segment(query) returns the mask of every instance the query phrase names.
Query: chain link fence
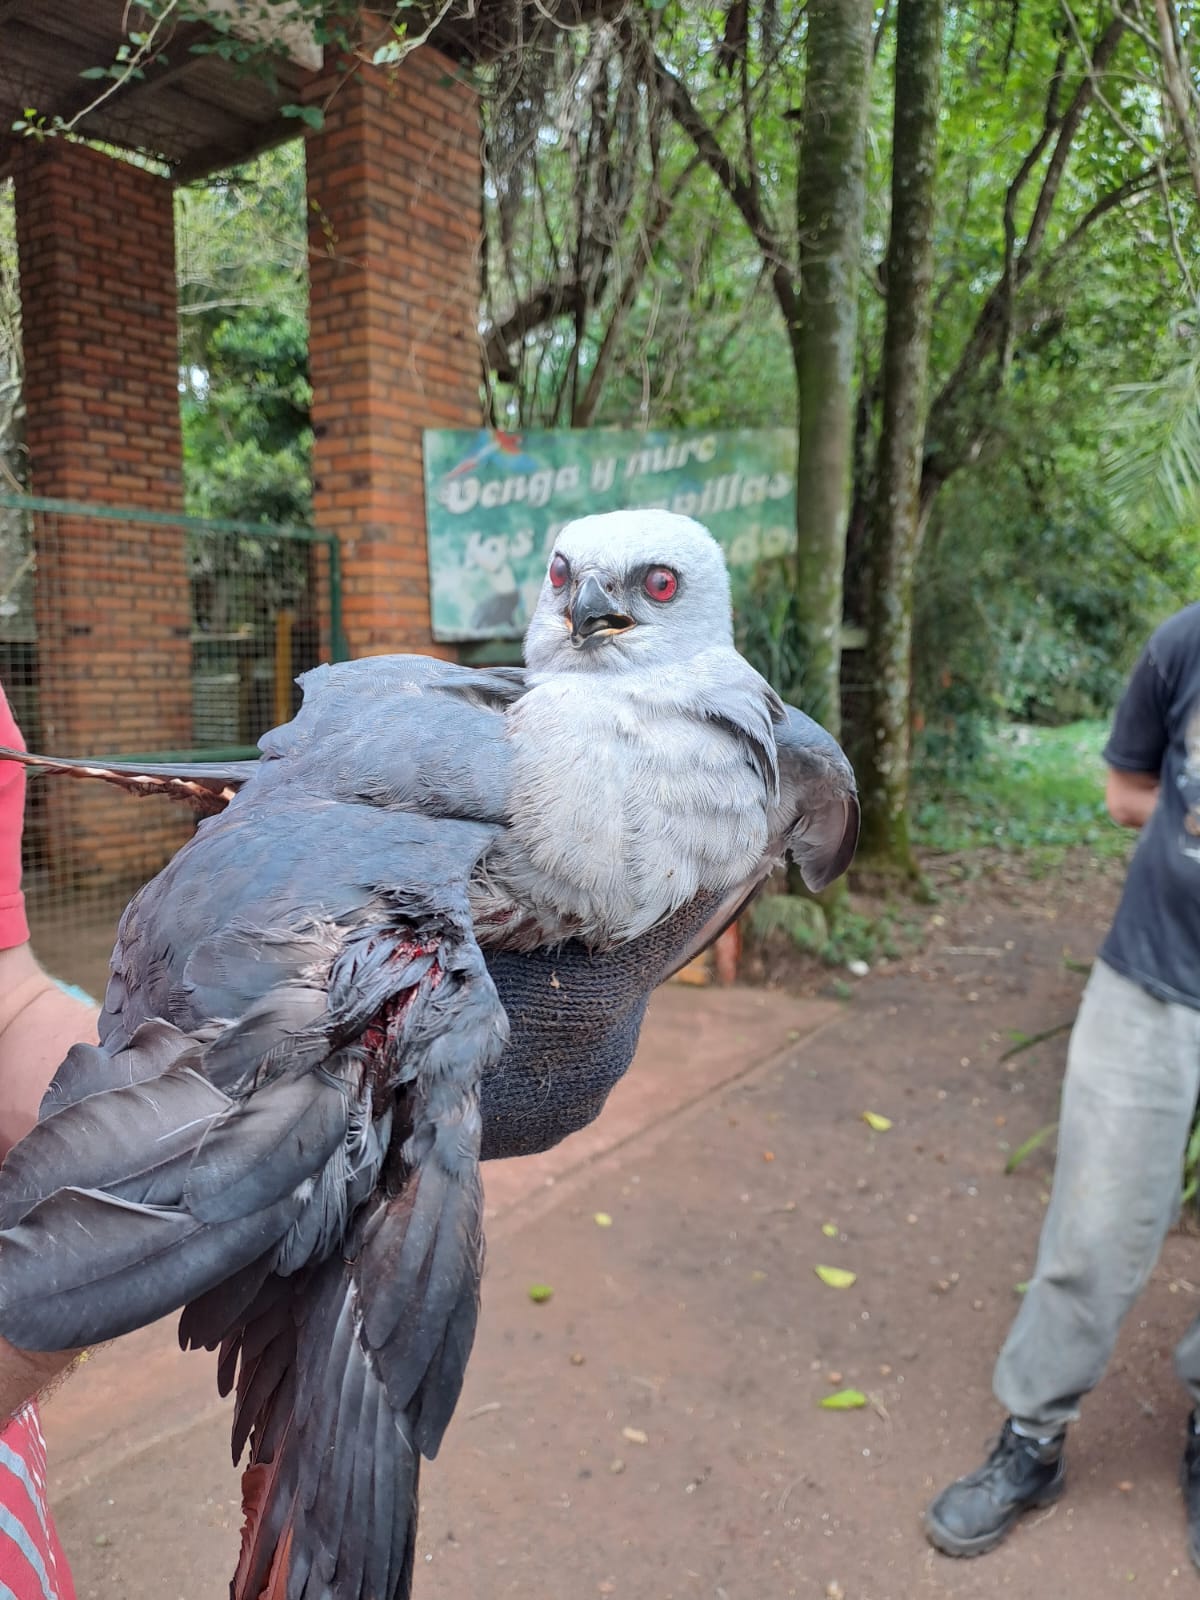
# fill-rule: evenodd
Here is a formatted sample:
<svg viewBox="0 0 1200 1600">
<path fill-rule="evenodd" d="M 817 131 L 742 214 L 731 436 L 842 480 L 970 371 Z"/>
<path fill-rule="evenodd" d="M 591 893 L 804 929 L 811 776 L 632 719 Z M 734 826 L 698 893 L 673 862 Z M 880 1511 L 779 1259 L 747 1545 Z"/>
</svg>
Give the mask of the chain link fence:
<svg viewBox="0 0 1200 1600">
<path fill-rule="evenodd" d="M 308 529 L 214 521 L 158 512 L 0 494 L 0 680 L 30 749 L 58 755 L 174 761 L 246 758 L 264 730 L 292 716 L 299 700 L 295 676 L 323 659 L 344 659 L 337 539 Z M 30 779 L 23 849 L 24 884 L 35 948 L 50 971 L 95 993 L 102 985 L 117 919 L 130 894 L 165 862 L 194 826 L 190 813 L 160 798 L 139 799 L 63 778 Z"/>
</svg>

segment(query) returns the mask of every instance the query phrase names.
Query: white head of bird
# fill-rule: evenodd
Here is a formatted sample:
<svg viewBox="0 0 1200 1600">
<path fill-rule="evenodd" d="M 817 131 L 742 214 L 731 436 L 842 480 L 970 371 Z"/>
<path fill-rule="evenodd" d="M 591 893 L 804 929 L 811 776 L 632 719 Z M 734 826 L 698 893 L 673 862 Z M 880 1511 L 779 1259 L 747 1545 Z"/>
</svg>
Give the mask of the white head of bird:
<svg viewBox="0 0 1200 1600">
<path fill-rule="evenodd" d="M 655 663 L 680 662 L 701 651 L 733 644 L 729 581 L 722 550 L 707 530 L 690 518 L 658 510 L 633 510 L 591 515 L 566 524 L 555 541 L 542 589 L 525 637 L 525 662 L 534 673 L 569 671 L 619 671 Z"/>
</svg>

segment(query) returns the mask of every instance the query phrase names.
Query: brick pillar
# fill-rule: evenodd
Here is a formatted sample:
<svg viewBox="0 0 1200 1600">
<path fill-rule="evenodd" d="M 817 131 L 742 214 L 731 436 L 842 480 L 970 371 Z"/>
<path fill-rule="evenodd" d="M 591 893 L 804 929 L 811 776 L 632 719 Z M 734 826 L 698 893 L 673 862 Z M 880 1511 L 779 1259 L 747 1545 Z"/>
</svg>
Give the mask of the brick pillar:
<svg viewBox="0 0 1200 1600">
<path fill-rule="evenodd" d="M 475 94 L 453 78 L 450 63 L 427 45 L 414 52 L 397 70 L 361 67 L 342 82 L 340 73 L 310 85 L 308 100 L 321 103 L 336 82 L 323 129 L 307 139 L 310 234 L 310 355 L 314 397 L 315 524 L 340 536 L 343 556 L 345 628 L 351 655 L 431 649 L 421 435 L 425 427 L 480 427 L 482 418 L 477 327 L 481 225 L 480 124 Z"/>
<path fill-rule="evenodd" d="M 171 513 L 183 508 L 172 186 L 157 175 L 64 141 L 21 144 L 15 172 L 30 488 L 36 495 Z M 37 719 L 26 735 L 53 752 L 75 755 L 180 748 L 191 740 L 190 602 L 184 536 L 177 526 L 40 514 L 36 515 Z M 128 885 L 155 871 L 187 832 L 187 818 L 157 802 L 140 802 L 78 785 L 43 781 L 47 858 L 56 881 Z"/>
</svg>

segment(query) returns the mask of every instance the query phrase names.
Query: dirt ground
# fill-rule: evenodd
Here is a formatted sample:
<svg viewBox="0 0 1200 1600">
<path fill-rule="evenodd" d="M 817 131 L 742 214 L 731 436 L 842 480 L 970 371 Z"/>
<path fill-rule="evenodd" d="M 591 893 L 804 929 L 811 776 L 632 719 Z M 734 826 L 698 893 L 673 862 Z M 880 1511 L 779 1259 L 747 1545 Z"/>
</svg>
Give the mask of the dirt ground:
<svg viewBox="0 0 1200 1600">
<path fill-rule="evenodd" d="M 871 1600 L 1049 1594 L 1077 1600 L 1194 1592 L 1200 1580 L 1187 1561 L 1175 1475 L 1186 1405 L 1171 1372 L 1171 1346 L 1200 1306 L 1198 1240 L 1175 1234 L 1071 1443 L 1069 1496 L 985 1559 L 957 1564 L 931 1552 L 920 1533 L 920 1510 L 943 1481 L 975 1464 L 1000 1417 L 990 1393 L 991 1365 L 1030 1272 L 1053 1157 L 1050 1144 L 1005 1177 L 1006 1153 L 1054 1117 L 1066 1033 L 1003 1061 L 1015 1031 L 1031 1035 L 1069 1022 L 1117 886 L 1082 856 L 1040 885 L 987 876 L 921 911 L 930 935 L 923 953 L 878 967 L 842 1002 L 742 989 L 669 994 L 609 1131 L 568 1144 L 528 1174 L 493 1171 L 484 1313 L 463 1399 L 440 1456 L 425 1472 L 417 1600 L 585 1600 L 596 1595 L 638 1600 Z M 82 1600 L 216 1600 L 226 1592 L 239 1514 L 221 1407 L 209 1403 L 204 1361 L 168 1353 L 162 1330 L 148 1330 L 142 1346 L 105 1351 L 46 1408 L 58 1513 Z M 822 1410 L 821 1397 L 853 1385 L 870 1398 L 859 1411 Z M 849 1288 L 829 1288 L 813 1271 L 824 1264 L 858 1274 Z M 868 1109 L 893 1120 L 877 1134 L 861 1118 Z M 552 1286 L 549 1302 L 532 1303 L 530 1285 Z M 829 982 L 801 970 L 800 987 Z"/>
</svg>

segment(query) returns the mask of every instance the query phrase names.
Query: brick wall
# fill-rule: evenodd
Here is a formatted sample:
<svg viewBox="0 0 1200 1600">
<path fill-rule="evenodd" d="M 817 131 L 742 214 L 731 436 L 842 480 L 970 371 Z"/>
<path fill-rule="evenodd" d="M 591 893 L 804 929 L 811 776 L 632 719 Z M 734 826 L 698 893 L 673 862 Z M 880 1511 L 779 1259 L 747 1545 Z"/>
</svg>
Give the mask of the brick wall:
<svg viewBox="0 0 1200 1600">
<path fill-rule="evenodd" d="M 15 174 L 30 488 L 37 495 L 172 512 L 182 507 L 172 187 L 162 177 L 58 140 L 21 146 Z M 26 733 L 49 750 L 71 754 L 180 748 L 191 741 L 191 662 L 189 594 L 183 538 L 178 527 L 39 515 L 36 519 L 37 725 Z M 56 882 L 133 882 L 154 871 L 187 833 L 187 818 L 159 801 L 141 803 L 97 789 L 47 781 L 38 809 Z"/>
<path fill-rule="evenodd" d="M 344 624 L 352 656 L 398 650 L 431 651 L 422 461 L 423 428 L 481 425 L 480 360 L 477 332 L 481 214 L 480 126 L 476 99 L 440 54 L 423 46 L 394 71 L 361 67 L 340 85 L 327 107 L 325 125 L 307 143 L 310 232 L 310 354 L 314 392 L 316 525 L 341 535 L 344 577 Z M 310 85 L 308 101 L 322 105 L 340 73 Z"/>
</svg>

